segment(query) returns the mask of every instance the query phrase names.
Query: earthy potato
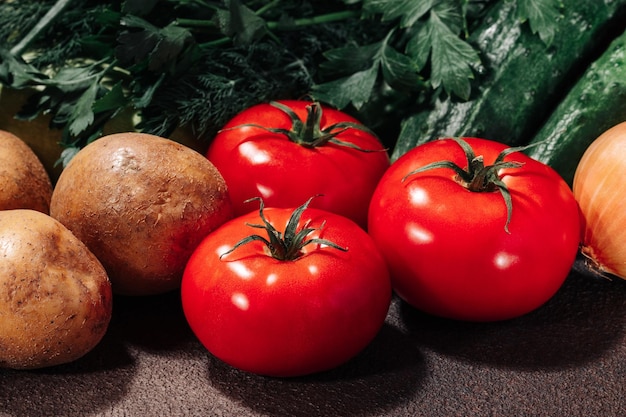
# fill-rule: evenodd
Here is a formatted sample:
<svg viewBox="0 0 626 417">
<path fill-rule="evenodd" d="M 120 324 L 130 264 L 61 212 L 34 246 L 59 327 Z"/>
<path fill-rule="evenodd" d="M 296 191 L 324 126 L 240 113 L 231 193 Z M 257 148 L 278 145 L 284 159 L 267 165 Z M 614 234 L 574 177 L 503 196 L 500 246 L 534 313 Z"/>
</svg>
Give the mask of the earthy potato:
<svg viewBox="0 0 626 417">
<path fill-rule="evenodd" d="M 26 143 L 16 136 L 0 129 L 0 210 L 15 209 L 19 208 L 36 210 L 48 214 L 50 201 L 53 189 L 50 179 L 45 168 L 36 155 Z"/>
<path fill-rule="evenodd" d="M 70 362 L 83 356 L 98 344 L 108 328 L 112 311 L 112 295 L 111 286 L 104 268 L 94 255 L 63 225 L 47 215 L 33 210 L 17 209 L 0 211 L 0 367 L 19 369 L 30 369 L 46 367 Z"/>
<path fill-rule="evenodd" d="M 104 265 L 111 280 L 114 293 L 129 295 L 148 295 L 171 291 L 179 287 L 185 265 L 192 252 L 206 235 L 234 215 L 225 183 L 220 173 L 203 155 L 174 141 L 143 133 L 120 133 L 102 137 L 82 149 L 70 162 L 59 178 L 51 199 L 51 215 L 65 225 L 86 244 Z"/>
</svg>

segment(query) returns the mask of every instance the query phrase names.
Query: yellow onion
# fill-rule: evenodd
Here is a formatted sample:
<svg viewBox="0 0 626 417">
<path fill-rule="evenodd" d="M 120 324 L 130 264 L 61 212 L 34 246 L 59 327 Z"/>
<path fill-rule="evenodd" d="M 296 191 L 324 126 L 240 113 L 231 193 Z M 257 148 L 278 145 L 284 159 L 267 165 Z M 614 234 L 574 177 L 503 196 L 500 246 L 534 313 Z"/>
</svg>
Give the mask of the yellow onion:
<svg viewBox="0 0 626 417">
<path fill-rule="evenodd" d="M 579 204 L 583 220 L 583 231 L 581 251 L 590 261 L 591 268 L 602 275 L 614 275 L 626 280 L 626 121 L 607 130 L 594 140 L 585 152 L 577 167 L 573 182 L 573 193 Z"/>
</svg>

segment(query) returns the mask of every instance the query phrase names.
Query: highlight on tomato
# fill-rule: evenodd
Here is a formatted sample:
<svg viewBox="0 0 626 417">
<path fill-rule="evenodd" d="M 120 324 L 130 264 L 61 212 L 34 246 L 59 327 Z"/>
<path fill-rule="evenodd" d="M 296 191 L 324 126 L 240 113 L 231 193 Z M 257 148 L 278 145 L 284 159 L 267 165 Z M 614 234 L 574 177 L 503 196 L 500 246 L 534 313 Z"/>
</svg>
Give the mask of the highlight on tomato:
<svg viewBox="0 0 626 417">
<path fill-rule="evenodd" d="M 207 236 L 192 255 L 184 273 L 181 289 L 183 311 L 193 332 L 210 353 L 231 366 L 251 373 L 281 377 L 298 376 L 320 372 L 339 366 L 354 357 L 370 343 L 382 327 L 391 301 L 391 284 L 385 261 L 372 240 L 362 228 L 348 218 L 323 210 L 308 207 L 310 200 L 296 209 L 266 208 L 260 199 L 260 209 L 232 220 Z"/>
<path fill-rule="evenodd" d="M 388 154 L 375 133 L 346 113 L 316 102 L 301 100 L 282 100 L 253 106 L 241 112 L 228 122 L 213 139 L 205 155 L 218 168 L 228 185 L 237 216 L 250 212 L 251 206 L 244 201 L 256 197 L 262 197 L 268 207 L 296 207 L 312 195 L 323 194 L 324 198 L 316 199 L 311 206 L 337 213 L 352 219 L 364 228 L 367 223 L 367 209 L 369 201 L 378 181 L 390 163 Z"/>
<path fill-rule="evenodd" d="M 446 138 L 421 145 L 409 151 L 395 161 L 378 184 L 369 208 L 369 232 L 388 262 L 393 286 L 398 295 L 409 304 L 427 313 L 453 319 L 473 321 L 493 321 L 511 319 L 533 311 L 549 300 L 559 289 L 569 274 L 577 254 L 580 238 L 580 224 L 578 206 L 568 185 L 553 169 L 519 152 L 522 148 L 507 148 L 504 144 L 480 138 Z"/>
</svg>

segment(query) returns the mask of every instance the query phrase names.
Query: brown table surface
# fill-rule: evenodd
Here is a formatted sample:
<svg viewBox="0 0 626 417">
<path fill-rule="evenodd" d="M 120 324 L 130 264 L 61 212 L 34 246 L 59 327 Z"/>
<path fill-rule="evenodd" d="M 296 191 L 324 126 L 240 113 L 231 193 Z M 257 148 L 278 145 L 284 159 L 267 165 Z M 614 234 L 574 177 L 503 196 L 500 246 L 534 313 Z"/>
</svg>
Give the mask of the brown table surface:
<svg viewBox="0 0 626 417">
<path fill-rule="evenodd" d="M 114 305 L 114 315 L 107 335 L 95 349 L 78 361 L 58 367 L 33 371 L 0 370 L 0 416 L 482 416 L 570 416 L 599 417 L 626 416 L 626 281 L 590 278 L 572 271 L 562 289 L 543 307 L 521 318 L 497 323 L 464 323 L 427 316 L 394 299 L 385 325 L 373 343 L 354 360 L 332 371 L 304 378 L 280 379 L 257 376 L 238 371 L 213 358 L 197 341 L 187 326 L 181 311 L 177 293 L 145 298 L 117 298 Z"/>
</svg>

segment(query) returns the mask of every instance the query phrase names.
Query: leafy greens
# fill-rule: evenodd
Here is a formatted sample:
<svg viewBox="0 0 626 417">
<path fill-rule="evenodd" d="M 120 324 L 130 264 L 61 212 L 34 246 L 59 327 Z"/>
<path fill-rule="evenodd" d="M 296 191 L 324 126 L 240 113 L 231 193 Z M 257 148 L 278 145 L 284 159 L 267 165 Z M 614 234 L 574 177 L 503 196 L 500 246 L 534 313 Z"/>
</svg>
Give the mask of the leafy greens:
<svg viewBox="0 0 626 417">
<path fill-rule="evenodd" d="M 13 88 L 37 88 L 17 117 L 31 119 L 42 113 L 52 113 L 52 126 L 63 129 L 63 144 L 70 155 L 102 134 L 103 126 L 126 109 L 140 114 L 138 129 L 165 137 L 181 125 L 209 140 L 226 121 L 244 108 L 264 101 L 307 96 L 353 113 L 380 134 L 389 147 L 393 142 L 393 125 L 436 94 L 454 95 L 463 100 L 469 98 L 475 73 L 481 64 L 480 51 L 467 41 L 473 27 L 497 0 L 348 0 L 332 2 L 297 0 L 112 0 L 108 1 L 26 0 L 0 3 L 0 84 Z M 517 2 L 519 18 L 548 45 L 554 35 L 553 22 L 559 14 L 560 0 L 500 0 Z"/>
</svg>

